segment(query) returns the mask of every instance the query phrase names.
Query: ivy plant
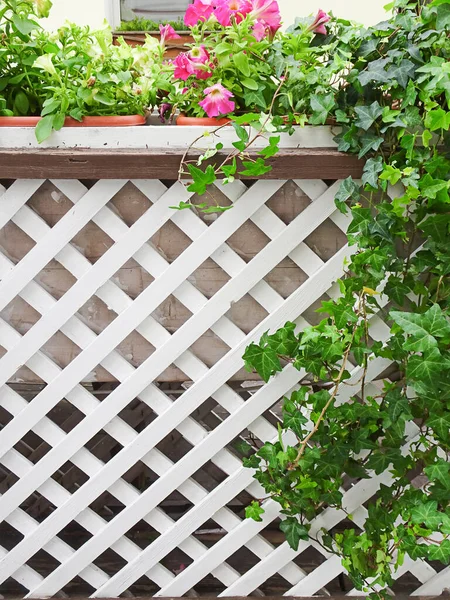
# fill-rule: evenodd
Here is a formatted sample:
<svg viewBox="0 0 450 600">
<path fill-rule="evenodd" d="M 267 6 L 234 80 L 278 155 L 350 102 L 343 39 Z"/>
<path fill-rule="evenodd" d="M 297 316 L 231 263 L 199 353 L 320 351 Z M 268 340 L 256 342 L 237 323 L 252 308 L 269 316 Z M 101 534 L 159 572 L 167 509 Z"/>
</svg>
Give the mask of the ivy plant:
<svg viewBox="0 0 450 600">
<path fill-rule="evenodd" d="M 283 400 L 280 436 L 257 449 L 245 462 L 272 500 L 279 502 L 282 516 L 281 528 L 290 546 L 297 551 L 301 540 L 314 540 L 339 557 L 355 587 L 375 597 L 385 597 L 406 557 L 450 564 L 450 205 L 449 190 L 450 158 L 448 150 L 450 118 L 450 4 L 448 0 L 420 1 L 398 0 L 390 6 L 394 14 L 388 21 L 346 37 L 339 51 L 345 51 L 347 65 L 342 80 L 329 100 L 318 92 L 309 97 L 314 116 L 322 109 L 344 124 L 337 138 L 339 149 L 366 158 L 361 182 L 348 178 L 342 183 L 335 201 L 339 209 L 352 215 L 347 238 L 354 251 L 340 284 L 341 296 L 322 302 L 323 321 L 300 331 L 292 322 L 247 347 L 244 357 L 248 370 L 256 370 L 265 382 L 289 365 L 299 371 L 299 388 Z M 354 516 L 346 509 L 345 490 L 362 479 L 386 475 L 375 496 L 366 501 L 366 516 L 351 525 Z M 349 526 L 332 530 L 317 528 L 315 518 L 326 509 L 346 512 Z M 247 508 L 247 516 L 261 521 L 265 500 L 255 501 Z M 368 385 L 370 371 L 379 368 L 382 386 Z M 373 325 L 379 317 L 389 325 L 381 338 Z M 388 370 L 377 365 L 391 363 Z"/>
</svg>

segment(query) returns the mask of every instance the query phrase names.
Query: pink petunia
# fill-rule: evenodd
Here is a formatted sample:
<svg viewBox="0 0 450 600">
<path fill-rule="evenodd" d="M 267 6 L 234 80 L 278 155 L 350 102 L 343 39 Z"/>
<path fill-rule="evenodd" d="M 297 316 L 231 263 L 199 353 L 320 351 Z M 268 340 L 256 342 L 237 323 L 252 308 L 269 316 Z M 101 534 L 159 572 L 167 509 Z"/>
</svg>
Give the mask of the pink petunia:
<svg viewBox="0 0 450 600">
<path fill-rule="evenodd" d="M 160 43 L 164 46 L 166 41 L 176 39 L 181 39 L 181 36 L 176 33 L 172 26 L 168 24 L 164 25 L 164 26 L 160 24 L 159 26 L 160 34 Z"/>
<path fill-rule="evenodd" d="M 327 35 L 327 30 L 325 24 L 329 22 L 331 18 L 326 12 L 321 9 L 320 8 L 312 24 L 308 28 L 309 31 L 320 34 Z"/>
<path fill-rule="evenodd" d="M 192 27 L 196 25 L 201 21 L 206 21 L 209 19 L 213 12 L 212 0 L 194 0 L 194 3 L 189 5 L 186 11 L 184 18 L 184 22 L 186 26 Z"/>
<path fill-rule="evenodd" d="M 186 81 L 189 76 L 193 75 L 198 79 L 208 79 L 212 74 L 209 54 L 204 46 L 202 45 L 193 48 L 187 53 L 181 53 L 171 62 L 175 66 L 174 77 L 181 80 Z"/>
<path fill-rule="evenodd" d="M 218 0 L 217 5 L 213 13 L 219 23 L 225 27 L 231 25 L 232 19 L 237 23 L 241 22 L 250 11 L 251 9 L 251 4 L 249 0 Z"/>
<path fill-rule="evenodd" d="M 261 21 L 256 21 L 256 22 L 253 27 L 252 31 L 253 35 L 257 41 L 261 41 L 267 34 L 267 30 L 263 22 Z"/>
<path fill-rule="evenodd" d="M 205 79 L 209 78 L 212 74 L 208 67 L 211 67 L 210 62 L 210 56 L 204 45 L 200 45 L 192 48 L 187 55 L 192 64 L 193 74 L 199 79 Z"/>
<path fill-rule="evenodd" d="M 186 81 L 190 75 L 194 73 L 193 63 L 189 59 L 186 53 L 181 53 L 171 62 L 175 67 L 174 73 L 174 77 L 181 80 Z"/>
<path fill-rule="evenodd" d="M 208 117 L 217 117 L 220 115 L 225 115 L 235 110 L 235 102 L 229 99 L 234 95 L 219 83 L 204 89 L 205 99 L 199 102 L 199 104 L 205 111 Z"/>
<path fill-rule="evenodd" d="M 256 21 L 261 23 L 270 29 L 272 35 L 281 27 L 281 16 L 279 6 L 276 0 L 251 0 L 252 9 L 251 7 L 250 17 Z"/>
</svg>

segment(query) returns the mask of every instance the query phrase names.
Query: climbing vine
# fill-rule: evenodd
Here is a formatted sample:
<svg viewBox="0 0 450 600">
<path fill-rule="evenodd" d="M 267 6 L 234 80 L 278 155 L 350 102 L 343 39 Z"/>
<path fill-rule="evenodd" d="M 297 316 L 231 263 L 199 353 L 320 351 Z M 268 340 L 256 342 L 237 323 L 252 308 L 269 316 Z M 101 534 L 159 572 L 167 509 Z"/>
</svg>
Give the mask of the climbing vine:
<svg viewBox="0 0 450 600">
<path fill-rule="evenodd" d="M 325 102 L 318 91 L 310 99 L 343 125 L 337 138 L 339 149 L 366 158 L 362 182 L 347 178 L 341 185 L 335 201 L 341 211 L 352 215 L 347 237 L 353 253 L 340 284 L 340 294 L 322 303 L 323 321 L 299 331 L 293 322 L 249 345 L 244 356 L 247 368 L 258 372 L 265 382 L 287 367 L 299 370 L 299 388 L 283 400 L 282 420 L 278 438 L 259 447 L 245 462 L 272 500 L 280 503 L 283 519 L 280 526 L 293 550 L 299 549 L 302 541 L 312 539 L 340 558 L 355 587 L 378 598 L 386 596 L 405 557 L 450 563 L 450 204 L 449 191 L 450 61 L 450 3 L 446 0 L 423 2 L 396 0 L 390 20 L 342 39 L 339 47 L 344 81 Z M 360 504 L 358 495 L 353 506 L 349 491 L 363 479 L 377 477 L 378 491 L 356 514 L 352 514 Z M 349 525 L 339 531 L 317 525 L 334 519 L 316 519 L 322 512 L 344 511 Z M 265 500 L 255 501 L 247 508 L 247 517 L 262 520 Z M 384 382 L 380 386 L 368 383 L 374 379 Z"/>
</svg>

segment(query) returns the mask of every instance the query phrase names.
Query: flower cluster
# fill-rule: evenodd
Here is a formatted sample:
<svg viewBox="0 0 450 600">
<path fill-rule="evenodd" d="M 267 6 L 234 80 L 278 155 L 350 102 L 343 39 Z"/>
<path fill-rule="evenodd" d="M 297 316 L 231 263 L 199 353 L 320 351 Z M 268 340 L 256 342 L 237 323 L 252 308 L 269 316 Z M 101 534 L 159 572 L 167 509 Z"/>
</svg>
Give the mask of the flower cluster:
<svg viewBox="0 0 450 600">
<path fill-rule="evenodd" d="M 261 39 L 266 35 L 272 35 L 280 28 L 281 22 L 281 17 L 278 3 L 274 0 L 194 0 L 194 3 L 189 6 L 185 15 L 184 21 L 187 26 L 192 27 L 196 25 L 200 22 L 205 22 L 212 18 L 224 27 L 228 27 L 233 23 L 239 23 L 248 16 L 254 24 L 255 37 Z"/>
<path fill-rule="evenodd" d="M 175 84 L 175 91 L 163 100 L 164 110 L 160 111 L 161 119 L 169 110 L 169 106 L 193 116 L 215 117 L 228 114 L 233 111 L 267 111 L 281 82 L 288 79 L 280 66 L 290 56 L 291 69 L 308 59 L 310 43 L 315 34 L 325 34 L 330 15 L 321 10 L 298 30 L 294 32 L 295 42 L 290 43 L 288 34 L 280 34 L 281 16 L 277 0 L 196 0 L 188 6 L 183 22 L 191 29 L 194 42 L 190 50 L 181 53 L 169 64 Z M 161 27 L 161 43 L 164 47 L 165 40 L 179 37 L 170 26 Z M 306 43 L 297 43 L 300 36 Z"/>
</svg>

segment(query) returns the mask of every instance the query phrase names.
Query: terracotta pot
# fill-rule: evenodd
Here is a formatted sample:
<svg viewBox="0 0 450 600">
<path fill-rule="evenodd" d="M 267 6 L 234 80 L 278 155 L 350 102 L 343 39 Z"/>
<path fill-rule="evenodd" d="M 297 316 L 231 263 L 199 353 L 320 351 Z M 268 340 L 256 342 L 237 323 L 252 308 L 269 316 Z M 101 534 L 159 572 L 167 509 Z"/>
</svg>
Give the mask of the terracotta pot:
<svg viewBox="0 0 450 600">
<path fill-rule="evenodd" d="M 141 115 L 120 115 L 118 116 L 85 116 L 81 122 L 70 117 L 66 117 L 64 127 L 116 127 L 144 125 L 146 121 L 145 117 Z M 0 127 L 35 127 L 41 118 L 38 116 L 0 116 Z"/>
<path fill-rule="evenodd" d="M 168 59 L 174 58 L 181 53 L 188 50 L 188 45 L 195 41 L 189 32 L 177 32 L 181 37 L 183 39 L 167 40 L 164 57 Z M 146 34 L 160 41 L 160 32 L 141 32 L 125 31 L 123 32 L 117 31 L 113 33 L 113 43 L 117 45 L 117 41 L 119 37 L 122 37 L 127 44 L 134 47 L 144 45 L 146 38 Z"/>
<path fill-rule="evenodd" d="M 223 125 L 230 123 L 230 119 L 226 118 L 192 117 L 188 117 L 182 114 L 180 114 L 177 118 L 176 122 L 177 126 L 202 126 L 215 127 Z"/>
</svg>

